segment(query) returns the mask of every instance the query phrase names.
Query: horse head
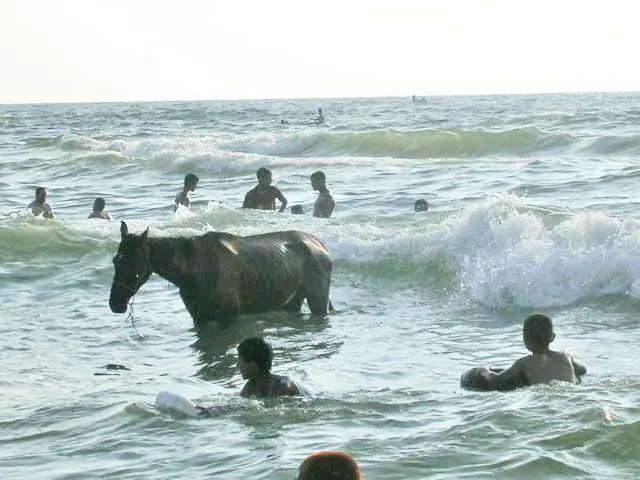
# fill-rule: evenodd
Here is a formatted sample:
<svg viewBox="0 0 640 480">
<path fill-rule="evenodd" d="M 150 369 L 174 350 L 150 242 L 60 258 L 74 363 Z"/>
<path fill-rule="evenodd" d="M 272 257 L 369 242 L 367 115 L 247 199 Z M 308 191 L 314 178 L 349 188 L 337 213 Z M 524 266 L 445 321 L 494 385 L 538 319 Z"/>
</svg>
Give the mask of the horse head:
<svg viewBox="0 0 640 480">
<path fill-rule="evenodd" d="M 147 240 L 148 228 L 140 235 L 129 234 L 127 225 L 122 220 L 121 225 L 121 239 L 117 253 L 113 259 L 115 270 L 109 301 L 110 310 L 115 313 L 125 313 L 129 301 L 152 274 L 152 270 L 149 257 L 149 248 Z"/>
</svg>

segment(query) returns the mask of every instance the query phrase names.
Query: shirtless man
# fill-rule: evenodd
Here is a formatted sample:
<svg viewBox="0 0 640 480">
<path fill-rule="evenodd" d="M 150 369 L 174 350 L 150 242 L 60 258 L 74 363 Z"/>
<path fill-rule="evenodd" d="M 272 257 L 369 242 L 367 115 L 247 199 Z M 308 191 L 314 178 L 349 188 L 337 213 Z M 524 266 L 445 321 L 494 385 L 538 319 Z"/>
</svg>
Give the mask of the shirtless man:
<svg viewBox="0 0 640 480">
<path fill-rule="evenodd" d="M 498 374 L 491 377 L 490 382 L 499 390 L 507 390 L 515 387 L 539 384 L 546 384 L 554 380 L 576 383 L 580 382 L 582 376 L 586 374 L 586 368 L 572 357 L 571 353 L 553 351 L 549 349 L 549 345 L 555 338 L 551 319 L 547 315 L 535 314 L 525 319 L 523 330 L 523 340 L 526 347 L 533 354 L 517 360 L 512 366 Z"/>
<path fill-rule="evenodd" d="M 318 116 L 315 121 L 315 123 L 321 125 L 325 123 L 325 119 L 323 115 L 322 108 L 319 108 L 318 111 Z"/>
<path fill-rule="evenodd" d="M 241 397 L 252 397 L 267 398 L 279 396 L 302 396 L 309 395 L 308 391 L 286 376 L 275 375 L 271 372 L 273 355 L 271 345 L 261 338 L 254 337 L 243 340 L 238 347 L 238 366 L 243 378 L 248 380 L 240 393 Z"/>
<path fill-rule="evenodd" d="M 335 206 L 335 202 L 330 192 L 325 185 L 326 181 L 325 174 L 321 171 L 317 171 L 310 176 L 311 184 L 313 189 L 318 191 L 319 194 L 314 205 L 313 217 L 328 218 L 330 217 Z"/>
<path fill-rule="evenodd" d="M 42 215 L 45 218 L 50 219 L 54 218 L 53 212 L 50 206 L 46 201 L 47 194 L 45 189 L 42 187 L 37 187 L 35 193 L 35 200 L 28 205 L 33 215 L 36 216 Z"/>
<path fill-rule="evenodd" d="M 89 216 L 88 218 L 96 218 L 108 220 L 112 220 L 112 215 L 104 210 L 105 206 L 105 200 L 99 196 L 94 202 L 93 208 L 93 212 Z"/>
<path fill-rule="evenodd" d="M 262 167 L 257 172 L 258 185 L 247 193 L 244 200 L 242 208 L 266 210 L 275 210 L 275 199 L 277 198 L 281 203 L 279 211 L 281 214 L 286 208 L 287 204 L 287 200 L 278 188 L 271 185 L 272 179 L 272 174 L 269 169 Z"/>
<path fill-rule="evenodd" d="M 175 203 L 174 212 L 178 209 L 179 204 L 186 206 L 188 209 L 190 206 L 190 201 L 187 194 L 191 191 L 194 191 L 199 181 L 199 179 L 194 173 L 190 173 L 185 176 L 184 181 L 184 185 L 182 191 L 177 194 L 175 198 Z"/>
</svg>

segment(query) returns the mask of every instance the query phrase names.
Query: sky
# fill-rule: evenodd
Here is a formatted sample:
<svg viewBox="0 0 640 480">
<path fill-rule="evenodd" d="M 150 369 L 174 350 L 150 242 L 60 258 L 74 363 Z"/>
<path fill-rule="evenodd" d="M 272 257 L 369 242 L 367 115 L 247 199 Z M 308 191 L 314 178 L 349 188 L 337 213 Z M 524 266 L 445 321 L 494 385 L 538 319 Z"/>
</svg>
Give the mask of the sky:
<svg viewBox="0 0 640 480">
<path fill-rule="evenodd" d="M 509 0 L 152 0 L 0 0 L 0 103 L 15 103 L 355 97 L 603 91 L 640 91 L 640 1 Z"/>
</svg>

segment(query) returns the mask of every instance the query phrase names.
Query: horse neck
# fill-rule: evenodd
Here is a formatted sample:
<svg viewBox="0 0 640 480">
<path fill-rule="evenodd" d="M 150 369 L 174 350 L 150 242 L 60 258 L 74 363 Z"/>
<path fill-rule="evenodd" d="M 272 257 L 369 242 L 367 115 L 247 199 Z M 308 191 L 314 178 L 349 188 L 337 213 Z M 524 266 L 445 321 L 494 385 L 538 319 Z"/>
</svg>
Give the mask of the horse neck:
<svg viewBox="0 0 640 480">
<path fill-rule="evenodd" d="M 152 271 L 175 285 L 179 287 L 184 281 L 186 274 L 180 266 L 183 262 L 176 262 L 175 259 L 178 254 L 179 248 L 179 242 L 184 239 L 178 238 L 148 238 L 149 252 L 149 260 Z"/>
</svg>

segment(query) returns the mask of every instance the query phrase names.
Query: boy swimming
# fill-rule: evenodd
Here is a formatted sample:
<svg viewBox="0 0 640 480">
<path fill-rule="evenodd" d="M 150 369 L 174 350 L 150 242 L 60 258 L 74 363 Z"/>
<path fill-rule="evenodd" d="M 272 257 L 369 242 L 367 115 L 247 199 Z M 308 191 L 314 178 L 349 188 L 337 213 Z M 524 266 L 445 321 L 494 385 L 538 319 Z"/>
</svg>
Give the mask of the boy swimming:
<svg viewBox="0 0 640 480">
<path fill-rule="evenodd" d="M 570 353 L 550 350 L 549 345 L 555 338 L 552 322 L 548 316 L 541 314 L 534 314 L 525 319 L 523 329 L 523 340 L 527 349 L 531 351 L 531 355 L 518 359 L 512 366 L 498 374 L 490 375 L 489 382 L 496 390 L 506 390 L 523 386 L 549 383 L 554 380 L 574 383 L 579 383 L 582 376 L 586 374 L 586 368 L 572 357 Z"/>
<path fill-rule="evenodd" d="M 255 337 L 243 340 L 238 347 L 238 365 L 243 378 L 248 380 L 239 395 L 246 397 L 256 396 L 262 398 L 267 398 L 279 396 L 304 396 L 309 395 L 308 391 L 289 378 L 271 373 L 273 355 L 271 346 L 264 339 Z"/>
</svg>

